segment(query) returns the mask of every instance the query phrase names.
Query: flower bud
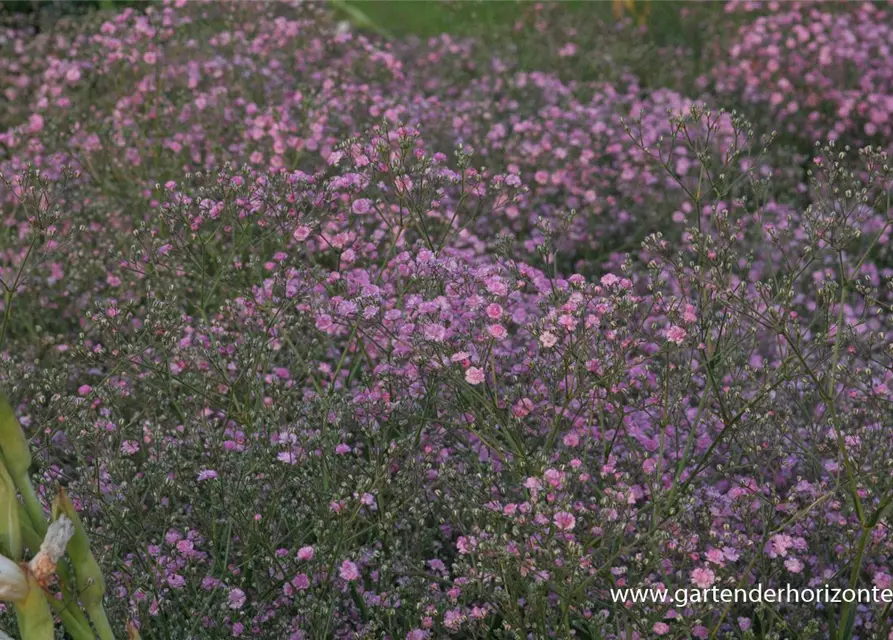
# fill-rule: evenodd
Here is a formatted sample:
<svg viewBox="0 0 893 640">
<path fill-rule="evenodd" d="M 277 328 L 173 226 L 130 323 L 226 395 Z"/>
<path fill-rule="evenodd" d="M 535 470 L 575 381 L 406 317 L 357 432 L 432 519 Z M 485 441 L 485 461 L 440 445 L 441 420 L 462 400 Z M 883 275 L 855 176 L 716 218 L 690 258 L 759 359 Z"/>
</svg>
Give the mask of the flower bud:
<svg viewBox="0 0 893 640">
<path fill-rule="evenodd" d="M 4 394 L 0 393 L 0 450 L 5 460 L 10 475 L 14 478 L 27 474 L 32 462 L 28 441 L 20 424 L 8 400 Z"/>
<path fill-rule="evenodd" d="M 17 499 L 15 485 L 1 459 L 0 462 L 0 552 L 16 561 L 21 560 L 23 549 L 22 530 L 19 515 L 20 506 Z"/>
<path fill-rule="evenodd" d="M 14 561 L 4 556 L 0 555 L 0 600 L 10 602 L 20 602 L 25 600 L 28 596 L 29 592 L 29 588 L 26 576 L 21 567 Z"/>
<path fill-rule="evenodd" d="M 55 573 L 57 564 L 65 553 L 67 545 L 74 534 L 74 525 L 67 516 L 62 515 L 49 526 L 46 536 L 40 546 L 40 550 L 29 563 L 29 568 L 32 574 L 41 585 L 46 585 Z"/>
</svg>

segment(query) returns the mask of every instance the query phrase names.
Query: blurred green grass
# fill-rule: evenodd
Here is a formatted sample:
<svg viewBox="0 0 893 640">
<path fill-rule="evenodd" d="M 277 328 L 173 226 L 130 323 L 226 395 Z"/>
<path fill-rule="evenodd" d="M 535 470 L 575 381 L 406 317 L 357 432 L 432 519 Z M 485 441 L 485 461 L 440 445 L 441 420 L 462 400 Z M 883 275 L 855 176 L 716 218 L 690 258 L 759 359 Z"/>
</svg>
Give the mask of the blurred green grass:
<svg viewBox="0 0 893 640">
<path fill-rule="evenodd" d="M 345 0 L 336 4 L 358 9 L 379 27 L 398 37 L 412 35 L 425 38 L 443 34 L 475 36 L 486 35 L 500 35 L 512 32 L 515 23 L 534 3 L 527 0 Z M 693 2 L 689 0 L 666 0 L 649 2 L 648 33 L 660 45 L 691 43 L 691 34 L 687 32 L 683 18 L 684 12 L 695 8 L 702 12 L 717 12 L 722 10 L 724 3 L 720 0 L 708 0 L 704 2 Z M 585 29 L 588 21 L 614 21 L 613 4 L 610 0 L 565 0 L 546 4 L 559 4 L 562 10 L 580 19 L 579 28 Z"/>
<path fill-rule="evenodd" d="M 331 0 L 330 4 L 345 18 L 351 20 L 357 27 L 377 31 L 389 37 L 415 36 L 427 38 L 446 33 L 456 36 L 485 37 L 496 43 L 508 40 L 518 43 L 534 36 L 531 29 L 514 30 L 515 24 L 537 4 L 529 0 Z M 688 0 L 658 0 L 644 3 L 637 0 L 638 5 L 649 4 L 647 38 L 660 46 L 671 44 L 690 44 L 693 36 L 685 27 L 683 12 L 697 6 L 699 12 L 709 7 L 721 10 L 722 0 L 695 2 Z M 63 14 L 75 14 L 97 9 L 113 9 L 148 4 L 156 0 L 0 0 L 0 13 L 34 13 L 39 11 Z M 563 0 L 540 3 L 546 5 L 560 5 L 562 11 L 573 17 L 581 31 L 586 31 L 593 23 L 615 21 L 612 0 Z"/>
<path fill-rule="evenodd" d="M 424 39 L 446 33 L 458 36 L 473 36 L 483 34 L 497 35 L 512 31 L 516 21 L 521 18 L 523 12 L 532 3 L 515 0 L 467 0 L 463 2 L 447 2 L 436 0 L 351 0 L 343 4 L 359 9 L 376 24 L 398 37 L 414 35 Z M 610 4 L 570 0 L 562 4 L 567 11 L 596 11 L 606 17 L 610 14 Z"/>
<path fill-rule="evenodd" d="M 425 39 L 443 34 L 459 37 L 470 37 L 484 44 L 484 50 L 501 55 L 507 51 L 516 58 L 520 68 L 526 70 L 556 71 L 563 77 L 582 81 L 612 79 L 624 67 L 633 70 L 645 86 L 665 86 L 676 71 L 684 66 L 690 77 L 700 74 L 705 58 L 705 22 L 720 19 L 730 24 L 729 17 L 721 17 L 725 4 L 719 0 L 696 2 L 677 0 L 636 0 L 635 8 L 638 12 L 647 7 L 646 28 L 627 28 L 619 50 L 616 37 L 610 33 L 617 20 L 613 1 L 570 0 L 538 3 L 521 0 L 332 0 L 331 5 L 357 28 L 376 32 L 388 38 L 414 36 Z M 573 61 L 556 55 L 567 39 L 569 28 L 576 32 L 573 39 L 592 55 L 577 56 Z M 539 3 L 550 13 L 550 27 L 544 31 L 535 28 L 533 16 Z M 665 52 L 667 47 L 684 51 L 685 59 L 677 58 L 675 64 L 666 65 Z M 627 9 L 623 14 L 632 26 L 636 22 Z"/>
</svg>

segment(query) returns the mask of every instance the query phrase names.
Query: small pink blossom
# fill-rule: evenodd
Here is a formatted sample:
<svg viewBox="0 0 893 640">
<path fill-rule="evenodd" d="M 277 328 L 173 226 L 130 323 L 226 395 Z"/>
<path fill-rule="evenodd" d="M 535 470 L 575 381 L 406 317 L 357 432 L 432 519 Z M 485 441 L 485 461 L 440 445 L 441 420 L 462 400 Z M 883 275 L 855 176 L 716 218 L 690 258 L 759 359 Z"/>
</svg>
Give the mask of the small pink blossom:
<svg viewBox="0 0 893 640">
<path fill-rule="evenodd" d="M 558 338 L 550 332 L 544 332 L 540 337 L 540 341 L 542 345 L 546 348 L 550 348 L 558 342 Z"/>
<path fill-rule="evenodd" d="M 30 115 L 29 122 L 28 133 L 37 133 L 41 131 L 44 127 L 44 118 L 39 114 L 34 114 Z"/>
<path fill-rule="evenodd" d="M 234 588 L 228 593 L 229 608 L 237 610 L 242 608 L 246 601 L 246 594 L 240 588 Z"/>
<path fill-rule="evenodd" d="M 132 455 L 138 452 L 140 448 L 138 443 L 131 440 L 127 440 L 122 443 L 121 448 L 122 453 L 126 455 Z"/>
<path fill-rule="evenodd" d="M 486 311 L 487 317 L 494 320 L 500 318 L 503 313 L 503 307 L 496 303 L 492 303 L 487 306 Z"/>
<path fill-rule="evenodd" d="M 570 531 L 574 529 L 576 522 L 575 516 L 568 512 L 563 511 L 555 514 L 553 521 L 558 529 L 565 531 Z"/>
<path fill-rule="evenodd" d="M 666 336 L 667 340 L 681 346 L 688 334 L 685 329 L 676 325 L 674 325 L 666 330 Z"/>
<path fill-rule="evenodd" d="M 350 582 L 357 581 L 360 577 L 360 573 L 358 567 L 354 562 L 345 559 L 340 566 L 339 575 L 343 580 Z"/>
<path fill-rule="evenodd" d="M 494 338 L 498 340 L 504 340 L 507 336 L 507 331 L 503 325 L 495 324 L 488 326 L 487 330 L 490 335 Z"/>
<path fill-rule="evenodd" d="M 436 342 L 442 342 L 446 339 L 447 333 L 447 329 L 441 324 L 432 323 L 432 324 L 425 325 L 424 334 L 426 339 Z"/>
<path fill-rule="evenodd" d="M 890 589 L 893 585 L 893 578 L 890 574 L 885 572 L 880 571 L 874 574 L 873 581 L 874 585 L 881 589 Z"/>
<path fill-rule="evenodd" d="M 525 397 L 517 401 L 513 406 L 512 411 L 514 416 L 518 418 L 522 418 L 527 416 L 533 411 L 535 407 L 531 399 Z"/>
<path fill-rule="evenodd" d="M 713 585 L 715 581 L 715 574 L 710 568 L 700 567 L 692 571 L 691 579 L 693 584 L 702 589 L 706 589 Z"/>
<path fill-rule="evenodd" d="M 296 589 L 300 591 L 305 590 L 310 587 L 310 581 L 308 576 L 304 573 L 299 573 L 292 579 L 291 583 L 294 587 Z"/>
<path fill-rule="evenodd" d="M 312 559 L 314 555 L 314 548 L 311 546 L 305 546 L 300 548 L 297 554 L 298 560 L 304 561 L 308 561 Z"/>
<path fill-rule="evenodd" d="M 363 215 L 369 213 L 372 209 L 372 204 L 370 200 L 363 198 L 354 201 L 352 205 L 351 209 L 353 213 L 359 215 Z"/>
<path fill-rule="evenodd" d="M 474 367 L 469 367 L 465 373 L 465 379 L 468 384 L 473 385 L 477 385 L 485 381 L 485 373 L 482 368 Z"/>
<path fill-rule="evenodd" d="M 784 561 L 784 566 L 792 573 L 801 573 L 804 567 L 803 563 L 799 559 L 791 557 Z"/>
</svg>

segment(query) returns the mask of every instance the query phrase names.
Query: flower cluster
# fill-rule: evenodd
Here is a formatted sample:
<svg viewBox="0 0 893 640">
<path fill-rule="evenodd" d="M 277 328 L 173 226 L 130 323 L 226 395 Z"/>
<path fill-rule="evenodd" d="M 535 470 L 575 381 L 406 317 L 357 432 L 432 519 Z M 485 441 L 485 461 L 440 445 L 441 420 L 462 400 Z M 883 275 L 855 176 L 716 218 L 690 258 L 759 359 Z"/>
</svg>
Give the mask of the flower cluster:
<svg viewBox="0 0 893 640">
<path fill-rule="evenodd" d="M 886 62 L 890 54 L 893 31 L 885 9 L 873 3 L 856 3 L 838 6 L 815 2 L 804 2 L 776 8 L 743 23 L 734 39 L 725 52 L 725 60 L 712 70 L 715 91 L 722 96 L 733 96 L 749 108 L 755 109 L 775 127 L 808 146 L 813 140 L 831 138 L 866 144 L 889 143 L 893 131 L 890 124 L 893 111 L 893 74 Z"/>
<path fill-rule="evenodd" d="M 532 7 L 518 20 L 555 65 L 537 69 L 473 38 L 386 41 L 342 26 L 318 4 L 167 3 L 61 21 L 48 33 L 15 25 L 0 32 L 0 41 L 17 55 L 0 58 L 0 92 L 9 105 L 0 130 L 0 375 L 36 453 L 17 473 L 35 482 L 34 494 L 15 498 L 37 514 L 59 483 L 66 486 L 65 516 L 91 534 L 94 580 L 79 596 L 91 618 L 74 621 L 88 632 L 107 609 L 109 627 L 147 638 L 530 638 L 888 637 L 891 621 L 883 606 L 788 604 L 615 602 L 611 588 L 890 586 L 891 420 L 891 169 L 884 149 L 893 137 L 882 117 L 886 7 L 735 6 L 750 28 L 709 44 L 723 53 L 714 71 L 698 79 L 694 51 L 663 86 L 619 50 L 643 34 L 631 24 L 601 25 L 604 38 L 591 41 L 555 8 Z M 574 71 L 577 59 L 612 61 L 610 72 Z M 640 53 L 659 66 L 669 50 L 657 45 Z M 860 68 L 861 85 L 839 70 Z M 803 138 L 834 138 L 805 148 Z M 812 54 L 831 62 L 809 69 Z"/>
</svg>

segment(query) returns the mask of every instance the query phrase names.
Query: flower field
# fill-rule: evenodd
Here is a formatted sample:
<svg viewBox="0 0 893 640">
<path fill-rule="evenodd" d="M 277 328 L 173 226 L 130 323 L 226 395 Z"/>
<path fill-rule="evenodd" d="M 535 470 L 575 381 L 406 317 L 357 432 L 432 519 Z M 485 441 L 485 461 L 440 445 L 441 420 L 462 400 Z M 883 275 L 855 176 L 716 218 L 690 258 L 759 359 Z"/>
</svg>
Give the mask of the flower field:
<svg viewBox="0 0 893 640">
<path fill-rule="evenodd" d="M 520 3 L 492 39 L 483 30 L 418 37 L 349 10 L 363 4 L 177 2 L 91 12 L 42 24 L 6 17 L 0 30 L 0 382 L 11 404 L 0 423 L 0 629 L 24 640 L 248 638 L 311 639 L 893 639 L 892 601 L 763 603 L 617 599 L 611 590 L 778 587 L 893 590 L 893 171 L 893 6 L 888 2 L 672 4 L 674 32 L 660 31 L 671 9 L 626 2 L 596 7 Z M 56 622 L 37 629 L 24 603 L 27 592 Z M 53 558 L 35 584 L 37 558 Z"/>
</svg>

